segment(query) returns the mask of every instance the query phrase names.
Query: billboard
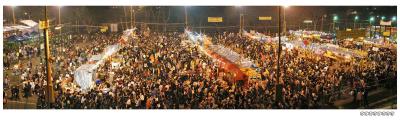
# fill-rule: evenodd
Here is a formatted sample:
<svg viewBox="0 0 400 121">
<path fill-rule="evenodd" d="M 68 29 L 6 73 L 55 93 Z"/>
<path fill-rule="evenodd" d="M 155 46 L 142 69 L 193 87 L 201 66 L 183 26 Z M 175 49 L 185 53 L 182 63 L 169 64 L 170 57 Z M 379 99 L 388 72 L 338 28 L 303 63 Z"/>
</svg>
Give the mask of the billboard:
<svg viewBox="0 0 400 121">
<path fill-rule="evenodd" d="M 351 30 L 349 31 L 345 30 L 343 31 L 337 31 L 336 34 L 337 39 L 341 39 L 352 38 L 365 37 L 366 31 L 364 30 Z"/>
<path fill-rule="evenodd" d="M 380 23 L 381 26 L 391 26 L 392 21 L 385 21 L 381 20 Z"/>
<path fill-rule="evenodd" d="M 223 22 L 223 18 L 221 17 L 208 17 L 208 22 Z"/>
<path fill-rule="evenodd" d="M 272 20 L 272 17 L 270 16 L 260 16 L 257 18 L 261 21 Z"/>
<path fill-rule="evenodd" d="M 110 24 L 110 28 L 111 32 L 117 32 L 118 30 L 118 24 Z"/>
</svg>

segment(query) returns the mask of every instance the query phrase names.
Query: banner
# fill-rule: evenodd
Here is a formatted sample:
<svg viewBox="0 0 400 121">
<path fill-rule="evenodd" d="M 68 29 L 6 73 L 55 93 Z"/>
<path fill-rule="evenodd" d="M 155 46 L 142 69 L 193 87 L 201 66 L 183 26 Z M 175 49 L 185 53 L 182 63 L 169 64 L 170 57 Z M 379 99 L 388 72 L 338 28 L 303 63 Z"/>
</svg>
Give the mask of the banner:
<svg viewBox="0 0 400 121">
<path fill-rule="evenodd" d="M 303 23 L 312 23 L 312 20 L 304 20 Z"/>
<path fill-rule="evenodd" d="M 336 34 L 336 38 L 339 39 L 353 38 L 364 37 L 366 32 L 364 31 L 366 30 L 354 30 L 350 31 L 344 30 L 345 31 L 341 30 L 343 31 L 337 31 Z"/>
<path fill-rule="evenodd" d="M 380 21 L 380 25 L 385 26 L 391 26 L 392 21 L 386 21 L 386 22 L 382 20 Z"/>
<path fill-rule="evenodd" d="M 112 32 L 117 32 L 118 30 L 118 24 L 110 24 L 111 33 Z"/>
<path fill-rule="evenodd" d="M 208 22 L 223 22 L 223 18 L 221 17 L 208 17 Z"/>
<path fill-rule="evenodd" d="M 44 29 L 49 27 L 49 20 L 46 21 L 48 22 L 44 21 L 39 21 L 39 29 Z"/>
<path fill-rule="evenodd" d="M 272 20 L 272 17 L 270 16 L 260 16 L 257 18 L 261 21 Z"/>
<path fill-rule="evenodd" d="M 385 31 L 384 33 L 383 31 L 383 36 L 387 37 L 390 36 L 390 32 L 389 31 Z"/>
<path fill-rule="evenodd" d="M 101 32 L 106 32 L 108 30 L 108 26 L 101 26 L 100 29 Z"/>
</svg>

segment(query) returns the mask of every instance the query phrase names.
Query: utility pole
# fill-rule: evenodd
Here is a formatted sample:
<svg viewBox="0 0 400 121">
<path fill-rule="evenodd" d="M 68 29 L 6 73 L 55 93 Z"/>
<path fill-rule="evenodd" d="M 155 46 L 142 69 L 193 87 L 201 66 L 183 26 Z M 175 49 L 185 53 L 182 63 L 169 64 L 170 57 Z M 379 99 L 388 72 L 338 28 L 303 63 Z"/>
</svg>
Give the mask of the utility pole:
<svg viewBox="0 0 400 121">
<path fill-rule="evenodd" d="M 239 30 L 240 28 L 239 33 L 241 36 L 243 33 L 243 23 L 244 25 L 243 17 L 244 19 L 242 12 L 240 15 L 240 21 L 239 21 L 240 23 L 240 27 Z"/>
<path fill-rule="evenodd" d="M 282 100 L 282 85 L 280 81 L 280 62 L 281 46 L 281 36 L 282 32 L 281 27 L 281 11 L 282 7 L 280 6 L 278 6 L 278 45 L 277 62 L 277 71 L 275 87 L 276 89 L 276 101 L 279 102 Z"/>
<path fill-rule="evenodd" d="M 12 9 L 13 22 L 14 26 L 16 24 L 16 20 L 15 15 L 14 6 L 11 7 Z"/>
<path fill-rule="evenodd" d="M 128 28 L 128 24 L 126 20 L 127 20 L 127 17 L 126 8 L 127 7 L 123 6 L 124 13 L 124 17 L 123 21 L 125 22 L 125 28 L 127 29 Z"/>
<path fill-rule="evenodd" d="M 58 24 L 61 25 L 61 7 L 58 7 Z M 60 31 L 61 31 L 61 30 L 60 29 Z"/>
<path fill-rule="evenodd" d="M 52 108 L 53 105 L 55 101 L 54 98 L 54 92 L 52 78 L 51 61 L 50 53 L 49 42 L 49 38 L 48 34 L 49 30 L 49 22 L 47 16 L 47 6 L 45 6 L 45 15 L 44 22 L 45 24 L 43 32 L 44 38 L 45 51 L 45 55 L 46 61 L 45 59 L 46 67 L 47 71 L 46 72 L 47 83 L 46 96 L 46 101 L 48 104 L 48 108 Z"/>
<path fill-rule="evenodd" d="M 286 35 L 286 26 L 287 28 L 286 21 L 286 10 L 284 7 L 283 10 L 284 8 L 283 13 L 283 34 Z"/>
<path fill-rule="evenodd" d="M 131 30 L 133 27 L 133 16 L 132 18 L 133 14 L 133 8 L 134 7 L 130 6 L 130 12 L 131 26 Z"/>
<path fill-rule="evenodd" d="M 185 11 L 185 28 L 187 28 L 188 24 L 187 11 L 187 7 L 186 6 L 184 7 Z"/>
</svg>

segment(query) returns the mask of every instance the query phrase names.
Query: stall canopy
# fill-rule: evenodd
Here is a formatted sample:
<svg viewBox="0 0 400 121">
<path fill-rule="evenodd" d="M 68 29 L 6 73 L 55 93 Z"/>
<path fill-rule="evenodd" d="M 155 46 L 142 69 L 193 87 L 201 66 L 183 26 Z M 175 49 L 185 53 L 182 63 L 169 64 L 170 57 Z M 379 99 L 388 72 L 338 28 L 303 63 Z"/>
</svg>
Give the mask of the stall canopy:
<svg viewBox="0 0 400 121">
<path fill-rule="evenodd" d="M 102 60 L 103 54 L 97 54 L 99 55 L 94 55 L 88 60 L 92 61 L 97 62 L 101 60 Z"/>
<path fill-rule="evenodd" d="M 105 48 L 105 56 L 109 56 L 118 51 L 119 49 L 119 45 L 117 44 L 113 45 L 110 45 Z"/>
<path fill-rule="evenodd" d="M 95 64 L 86 64 L 81 66 L 75 71 L 74 75 L 74 79 L 79 86 L 80 86 L 82 90 L 87 90 L 91 88 L 94 84 L 95 83 L 94 80 L 96 74 L 97 65 Z"/>
</svg>

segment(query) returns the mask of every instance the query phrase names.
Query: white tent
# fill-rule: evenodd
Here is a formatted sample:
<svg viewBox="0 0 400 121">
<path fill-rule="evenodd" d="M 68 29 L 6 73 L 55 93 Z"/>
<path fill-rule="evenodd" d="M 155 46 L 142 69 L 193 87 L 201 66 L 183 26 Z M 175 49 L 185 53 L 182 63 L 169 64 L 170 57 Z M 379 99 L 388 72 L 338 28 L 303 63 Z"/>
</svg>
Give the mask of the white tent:
<svg viewBox="0 0 400 121">
<path fill-rule="evenodd" d="M 119 50 L 119 45 L 115 44 L 116 45 L 110 45 L 106 47 L 104 53 L 106 57 L 107 57 L 113 54 Z"/>
<path fill-rule="evenodd" d="M 102 54 L 97 54 L 99 55 L 94 55 L 88 60 L 92 61 L 96 61 L 95 62 L 102 60 L 104 55 Z"/>
<path fill-rule="evenodd" d="M 81 66 L 75 71 L 74 75 L 75 81 L 79 86 L 80 86 L 82 90 L 87 90 L 94 86 L 94 82 L 95 84 L 94 80 L 96 73 L 97 65 L 93 64 L 86 64 Z"/>
</svg>

